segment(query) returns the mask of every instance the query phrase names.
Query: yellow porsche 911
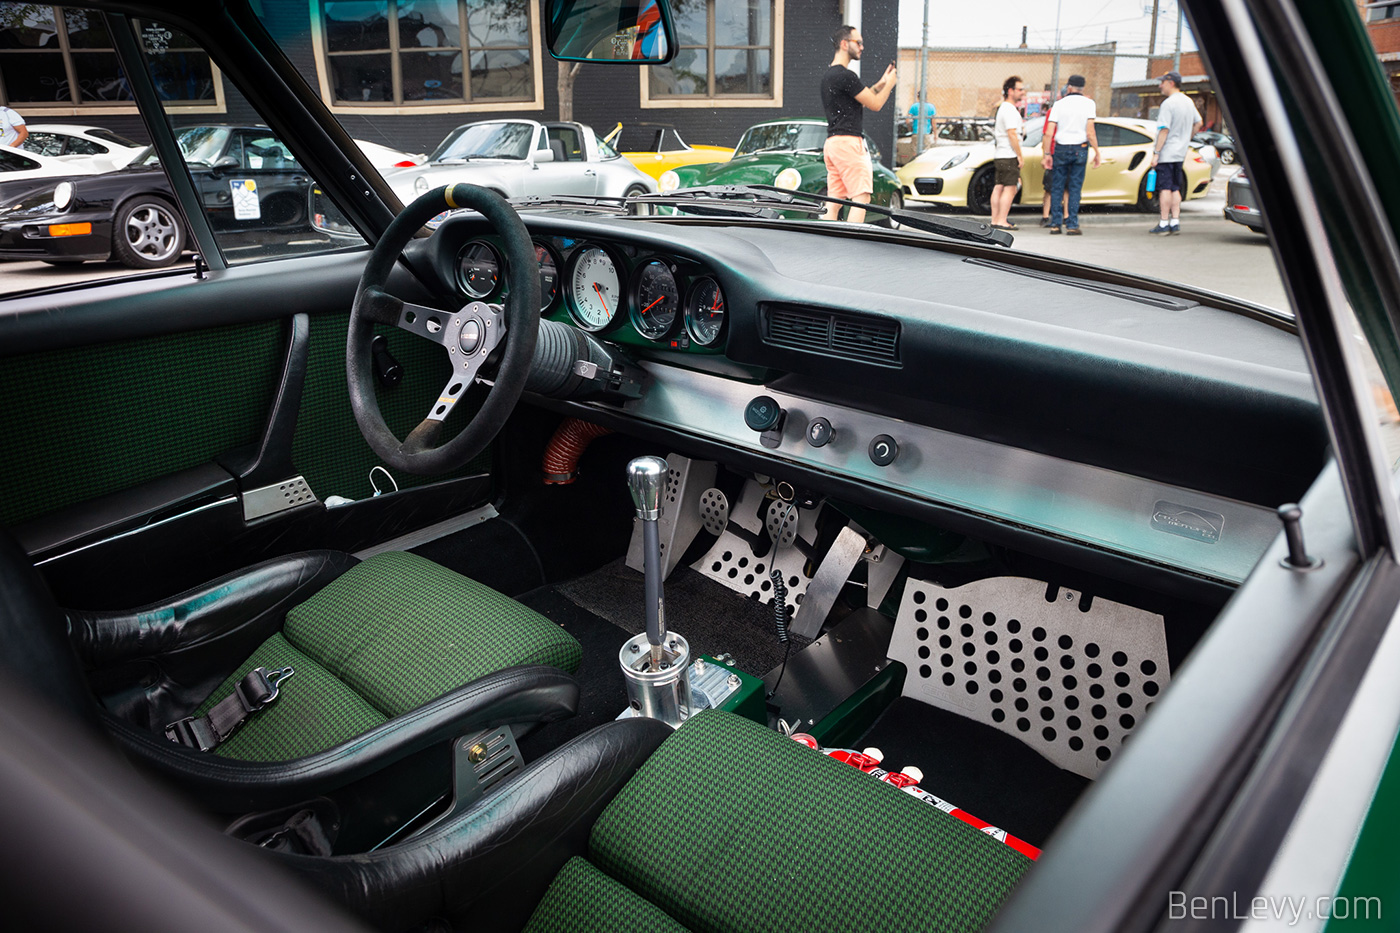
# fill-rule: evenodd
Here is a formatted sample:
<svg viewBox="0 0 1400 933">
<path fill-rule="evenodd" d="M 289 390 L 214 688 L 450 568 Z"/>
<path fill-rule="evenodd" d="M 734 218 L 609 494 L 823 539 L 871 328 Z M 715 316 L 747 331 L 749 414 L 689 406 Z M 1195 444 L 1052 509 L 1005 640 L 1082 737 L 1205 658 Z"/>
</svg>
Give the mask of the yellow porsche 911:
<svg viewBox="0 0 1400 933">
<path fill-rule="evenodd" d="M 970 208 L 974 213 L 990 213 L 990 197 L 994 184 L 994 144 L 988 140 L 966 147 L 938 146 L 929 148 L 897 171 L 906 202 Z M 1156 203 L 1146 190 L 1146 180 L 1158 125 L 1153 121 L 1131 118 L 1103 117 L 1094 119 L 1101 156 L 1099 167 L 1087 166 L 1081 200 L 1082 204 L 1112 204 L 1135 205 L 1144 210 L 1156 210 Z M 1044 117 L 1028 121 L 1023 130 L 1023 163 L 1017 204 L 1039 204 L 1044 192 L 1045 174 L 1041 160 Z M 1182 196 L 1186 199 L 1202 198 L 1208 190 L 1215 164 L 1205 159 L 1194 145 L 1189 151 L 1184 166 L 1187 184 Z"/>
<path fill-rule="evenodd" d="M 620 122 L 605 139 L 639 170 L 658 179 L 666 171 L 680 166 L 728 161 L 734 152 L 733 148 L 707 145 L 688 145 L 674 127 L 669 124 L 643 122 L 624 127 Z"/>
</svg>

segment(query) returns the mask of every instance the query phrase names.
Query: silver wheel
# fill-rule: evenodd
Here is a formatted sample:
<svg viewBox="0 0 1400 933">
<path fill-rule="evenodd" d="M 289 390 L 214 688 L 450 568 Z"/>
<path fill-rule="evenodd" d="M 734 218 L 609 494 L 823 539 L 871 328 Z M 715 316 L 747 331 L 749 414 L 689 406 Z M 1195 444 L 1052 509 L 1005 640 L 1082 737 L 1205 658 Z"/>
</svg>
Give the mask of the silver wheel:
<svg viewBox="0 0 1400 933">
<path fill-rule="evenodd" d="M 139 260 L 141 264 L 153 266 L 165 265 L 177 256 L 183 244 L 179 223 L 172 209 L 165 204 L 153 201 L 143 201 L 124 210 L 118 235 L 126 248 L 124 252 Z"/>
<path fill-rule="evenodd" d="M 1222 149 L 1220 152 L 1220 159 L 1223 164 L 1233 164 L 1235 161 L 1235 153 L 1233 149 Z"/>
<path fill-rule="evenodd" d="M 892 210 L 898 211 L 903 210 L 904 205 L 902 193 L 896 190 L 891 193 L 888 207 Z M 886 225 L 893 229 L 899 229 L 901 226 L 898 220 L 892 217 L 886 217 Z"/>
</svg>

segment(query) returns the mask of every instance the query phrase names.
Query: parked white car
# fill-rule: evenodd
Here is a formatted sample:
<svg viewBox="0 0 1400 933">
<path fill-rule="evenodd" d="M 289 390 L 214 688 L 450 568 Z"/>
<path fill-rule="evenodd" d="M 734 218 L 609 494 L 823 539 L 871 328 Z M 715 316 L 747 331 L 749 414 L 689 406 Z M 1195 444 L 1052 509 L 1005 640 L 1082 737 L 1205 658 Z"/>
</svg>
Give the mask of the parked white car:
<svg viewBox="0 0 1400 933">
<path fill-rule="evenodd" d="M 55 124 L 37 124 L 28 126 L 29 135 L 19 148 L 31 153 L 61 159 L 71 166 L 89 166 L 87 172 L 96 173 L 123 168 L 147 147 L 104 128 L 79 125 Z"/>
<path fill-rule="evenodd" d="M 355 138 L 355 143 L 368 158 L 373 166 L 382 174 L 386 174 L 396 169 L 420 165 L 428 159 L 425 153 L 411 154 L 376 143 Z"/>
<path fill-rule="evenodd" d="M 0 145 L 0 189 L 12 182 L 54 176 L 69 176 L 77 174 L 92 174 L 96 171 L 90 163 L 48 156 L 18 148 Z"/>
<path fill-rule="evenodd" d="M 620 196 L 656 192 L 656 181 L 636 168 L 584 124 L 564 122 L 542 124 L 531 120 L 492 120 L 463 125 L 450 132 L 422 165 L 387 173 L 384 177 L 405 205 L 433 187 L 462 182 L 490 188 L 508 198 L 531 196 L 577 195 Z"/>
</svg>

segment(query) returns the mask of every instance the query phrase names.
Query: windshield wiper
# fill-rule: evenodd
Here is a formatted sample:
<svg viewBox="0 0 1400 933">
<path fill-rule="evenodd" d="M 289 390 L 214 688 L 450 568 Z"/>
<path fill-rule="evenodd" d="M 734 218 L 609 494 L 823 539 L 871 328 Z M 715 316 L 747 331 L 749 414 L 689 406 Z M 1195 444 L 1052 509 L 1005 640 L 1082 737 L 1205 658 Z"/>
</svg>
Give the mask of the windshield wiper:
<svg viewBox="0 0 1400 933">
<path fill-rule="evenodd" d="M 633 214 L 632 206 L 672 206 L 697 215 L 778 218 L 780 210 L 804 212 L 810 214 L 820 213 L 822 209 L 787 199 L 755 198 L 748 194 L 741 200 L 723 197 L 697 196 L 686 193 L 678 196 L 667 194 L 645 194 L 628 197 L 608 196 L 533 196 L 511 199 L 509 203 L 518 210 L 530 210 L 560 208 L 583 208 L 617 214 Z M 705 189 L 685 189 L 686 192 L 701 191 Z"/>
<path fill-rule="evenodd" d="M 953 218 L 937 218 L 882 206 L 766 185 L 729 185 L 725 186 L 702 186 L 676 190 L 663 195 L 635 195 L 633 201 L 656 203 L 658 198 L 676 199 L 685 206 L 692 199 L 704 199 L 731 203 L 743 201 L 788 211 L 804 211 L 810 214 L 822 213 L 823 209 L 813 208 L 818 204 L 838 204 L 859 208 L 896 219 L 902 225 L 955 239 L 981 243 L 991 243 L 1010 247 L 1015 239 L 1010 233 L 993 228 L 989 223 Z"/>
</svg>

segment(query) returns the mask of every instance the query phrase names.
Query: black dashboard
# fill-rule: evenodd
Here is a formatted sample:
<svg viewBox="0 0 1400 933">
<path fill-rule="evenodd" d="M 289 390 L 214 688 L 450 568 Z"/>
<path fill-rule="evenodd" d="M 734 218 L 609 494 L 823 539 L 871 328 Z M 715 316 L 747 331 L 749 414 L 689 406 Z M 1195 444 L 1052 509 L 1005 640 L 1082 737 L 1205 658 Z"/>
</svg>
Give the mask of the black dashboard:
<svg viewBox="0 0 1400 933">
<path fill-rule="evenodd" d="M 535 243 L 546 318 L 587 331 L 647 372 L 641 397 L 576 403 L 579 415 L 670 432 L 677 439 L 838 480 L 1083 542 L 1223 581 L 1239 581 L 1277 530 L 1270 508 L 1302 494 L 1325 462 L 1327 441 L 1307 364 L 1291 326 L 1263 310 L 1086 267 L 1080 270 L 1008 250 L 872 230 L 855 233 L 797 223 L 627 218 L 574 212 L 529 212 L 523 215 Z M 461 299 L 500 300 L 504 288 L 500 252 L 481 218 L 458 214 L 414 246 L 446 291 Z"/>
</svg>

